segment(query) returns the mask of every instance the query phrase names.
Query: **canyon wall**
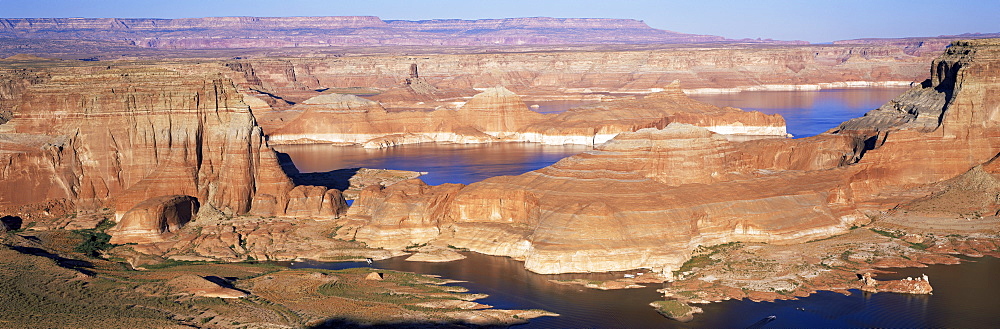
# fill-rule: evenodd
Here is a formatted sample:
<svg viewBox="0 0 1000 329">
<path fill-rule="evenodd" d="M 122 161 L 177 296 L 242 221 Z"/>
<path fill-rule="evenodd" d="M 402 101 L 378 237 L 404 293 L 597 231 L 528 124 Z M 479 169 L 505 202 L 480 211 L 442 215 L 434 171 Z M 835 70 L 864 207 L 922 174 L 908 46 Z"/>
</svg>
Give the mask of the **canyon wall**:
<svg viewBox="0 0 1000 329">
<path fill-rule="evenodd" d="M 131 64 L 111 66 L 85 64 L 78 62 L 55 62 L 47 65 L 14 63 L 4 69 L 15 70 L 30 66 L 48 79 L 17 90 L 19 95 L 7 95 L 5 99 L 16 99 L 11 120 L 0 127 L 0 205 L 6 210 L 57 200 L 71 204 L 80 212 L 111 208 L 119 218 L 138 204 L 156 197 L 174 195 L 195 197 L 202 207 L 209 206 L 229 214 L 253 213 L 268 216 L 297 211 L 293 195 L 293 185 L 281 169 L 274 153 L 265 143 L 263 134 L 233 81 L 218 73 L 226 70 L 219 64 L 189 65 L 153 65 Z M 322 201 L 326 197 L 324 189 L 306 196 Z M 316 210 L 309 215 L 321 216 Z"/>
<path fill-rule="evenodd" d="M 364 190 L 348 213 L 351 220 L 339 234 L 385 248 L 401 248 L 416 243 L 446 244 L 488 254 L 508 256 L 523 260 L 527 269 L 541 273 L 589 272 L 650 268 L 665 272 L 677 270 L 696 247 L 737 241 L 795 243 L 837 235 L 868 221 L 867 216 L 922 196 L 920 187 L 954 177 L 996 156 L 1000 149 L 997 141 L 1000 104 L 1000 39 L 955 42 L 931 67 L 932 78 L 871 113 L 818 136 L 796 140 L 776 139 L 736 142 L 697 126 L 678 123 L 621 134 L 592 151 L 561 160 L 552 166 L 517 176 L 496 177 L 466 186 L 427 187 L 418 181 Z"/>
<path fill-rule="evenodd" d="M 840 45 L 856 45 L 860 44 L 871 45 L 890 45 L 903 48 L 905 53 L 913 55 L 921 55 L 927 53 L 934 54 L 938 53 L 949 45 L 954 41 L 958 40 L 981 39 L 996 38 L 1000 37 L 1000 33 L 968 33 L 959 35 L 944 35 L 933 37 L 915 37 L 893 38 L 869 38 L 845 40 L 834 41 L 833 44 Z"/>
<path fill-rule="evenodd" d="M 729 135 L 768 137 L 786 137 L 785 122 L 780 116 L 744 111 L 732 108 L 721 108 L 692 100 L 683 94 L 675 81 L 661 91 L 640 99 L 626 99 L 572 109 L 560 114 L 542 114 L 529 110 L 519 96 L 503 87 L 489 88 L 473 97 L 457 110 L 414 111 L 388 112 L 378 103 L 351 95 L 329 94 L 313 97 L 287 110 L 301 112 L 296 119 L 269 133 L 269 141 L 277 143 L 348 143 L 361 144 L 367 148 L 380 148 L 398 145 L 428 142 L 474 143 L 505 142 L 533 142 L 554 145 L 576 144 L 591 145 L 601 144 L 619 134 L 649 127 L 661 127 L 671 122 L 684 122 Z"/>
<path fill-rule="evenodd" d="M 439 89 L 461 91 L 438 97 L 443 103 L 423 106 L 432 109 L 436 106 L 456 108 L 446 102 L 464 102 L 479 90 L 501 85 L 531 101 L 571 99 L 576 100 L 612 99 L 623 94 L 646 94 L 657 91 L 676 80 L 681 81 L 687 93 L 721 93 L 748 90 L 811 90 L 852 87 L 904 86 L 927 78 L 926 64 L 937 54 L 908 55 L 900 47 L 875 45 L 751 46 L 728 46 L 723 45 L 630 51 L 537 51 L 505 53 L 346 56 L 330 58 L 241 59 L 232 61 L 231 67 L 253 77 L 263 90 L 279 95 L 302 93 L 325 88 L 374 88 L 385 93 L 405 86 L 412 65 L 417 64 L 421 80 Z M 402 98 L 377 95 L 375 99 L 387 104 Z"/>
</svg>

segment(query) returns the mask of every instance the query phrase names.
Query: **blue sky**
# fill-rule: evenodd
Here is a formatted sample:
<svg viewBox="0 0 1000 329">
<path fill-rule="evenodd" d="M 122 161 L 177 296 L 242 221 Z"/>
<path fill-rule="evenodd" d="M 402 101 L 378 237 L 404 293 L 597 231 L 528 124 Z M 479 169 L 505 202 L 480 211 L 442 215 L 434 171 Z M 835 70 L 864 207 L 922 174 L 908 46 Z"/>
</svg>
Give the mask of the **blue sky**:
<svg viewBox="0 0 1000 329">
<path fill-rule="evenodd" d="M 723 0 L 575 0 L 424 0 L 416 1 L 394 0 L 274 0 L 268 1 L 246 0 L 170 0 L 148 1 L 104 0 L 0 0 L 0 17 L 142 17 L 165 18 L 225 16 L 320 16 L 367 15 L 390 19 L 416 20 L 442 18 L 466 19 L 545 16 L 552 17 L 594 17 L 639 19 L 656 28 L 688 33 L 719 35 L 731 38 L 765 38 L 819 42 L 866 37 L 930 36 L 976 32 L 1000 32 L 1000 0 L 839 0 L 767 0 L 745 1 Z"/>
</svg>

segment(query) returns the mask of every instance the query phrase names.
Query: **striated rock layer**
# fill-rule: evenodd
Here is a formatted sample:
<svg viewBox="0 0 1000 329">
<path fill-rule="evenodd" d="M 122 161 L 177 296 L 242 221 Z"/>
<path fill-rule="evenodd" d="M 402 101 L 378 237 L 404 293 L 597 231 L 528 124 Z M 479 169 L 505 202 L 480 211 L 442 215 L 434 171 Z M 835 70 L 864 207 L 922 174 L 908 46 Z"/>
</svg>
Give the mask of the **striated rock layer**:
<svg viewBox="0 0 1000 329">
<path fill-rule="evenodd" d="M 122 218 L 118 225 L 108 231 L 113 235 L 110 243 L 121 244 L 125 241 L 133 243 L 160 242 L 164 237 L 165 233 L 177 232 L 184 225 L 193 220 L 198 211 L 198 203 L 193 197 L 187 196 L 170 195 L 166 196 L 155 197 L 140 203 L 127 212 Z"/>
<path fill-rule="evenodd" d="M 816 90 L 826 88 L 885 86 L 904 86 L 927 78 L 926 63 L 942 52 L 944 47 L 908 55 L 900 45 L 838 45 L 779 46 L 773 45 L 694 45 L 632 50 L 600 49 L 531 49 L 515 52 L 482 51 L 468 54 L 449 54 L 447 49 L 427 50 L 430 54 L 415 55 L 357 54 L 334 57 L 246 59 L 232 60 L 233 68 L 254 76 L 265 90 L 281 95 L 291 90 L 301 91 L 328 88 L 366 87 L 386 90 L 397 87 L 409 77 L 411 65 L 418 65 L 420 79 L 436 88 L 468 91 L 500 85 L 533 99 L 603 99 L 622 93 L 649 94 L 676 80 L 682 81 L 687 92 L 710 93 L 738 92 L 745 90 Z"/>
<path fill-rule="evenodd" d="M 46 80 L 22 88 L 17 97 L 4 97 L 17 102 L 12 108 L 13 119 L 0 126 L 0 207 L 8 209 L 55 200 L 68 200 L 79 210 L 114 209 L 117 220 L 142 202 L 169 195 L 194 197 L 202 207 L 211 207 L 230 214 L 245 214 L 259 208 L 262 215 L 283 215 L 335 217 L 344 207 L 340 193 L 327 193 L 326 188 L 315 188 L 299 194 L 281 169 L 274 153 L 265 143 L 263 134 L 233 81 L 221 75 L 203 72 L 221 71 L 221 67 L 213 64 L 198 66 L 165 64 L 156 66 L 130 65 L 111 67 L 72 63 L 60 63 L 43 69 Z M 147 231 L 157 223 L 128 223 Z M 157 215 L 141 216 L 153 220 Z"/>
<path fill-rule="evenodd" d="M 451 185 L 428 187 L 417 181 L 399 183 L 384 189 L 366 188 L 348 214 L 354 219 L 340 233 L 371 245 L 392 248 L 429 242 L 524 260 L 527 269 L 541 273 L 587 272 L 650 268 L 666 273 L 678 269 L 696 247 L 739 241 L 781 244 L 804 242 L 847 232 L 851 227 L 866 223 L 868 212 L 888 209 L 920 195 L 920 187 L 954 177 L 998 155 L 998 119 L 1000 115 L 1000 39 L 955 42 L 932 66 L 932 78 L 864 117 L 849 121 L 825 134 L 797 140 L 775 139 L 736 142 L 700 127 L 679 123 L 621 134 L 605 144 L 542 169 L 517 176 L 496 177 L 467 186 Z"/>
<path fill-rule="evenodd" d="M 490 88 L 476 95 L 456 111 L 444 109 L 427 112 L 416 111 L 388 112 L 377 103 L 350 95 L 329 94 L 314 97 L 290 108 L 303 113 L 268 136 L 270 141 L 280 143 L 356 143 L 368 148 L 379 148 L 405 144 L 428 142 L 476 143 L 499 142 L 534 142 L 559 145 L 566 144 L 596 145 L 604 142 L 621 133 L 648 127 L 661 127 L 671 122 L 682 122 L 700 126 L 723 134 L 780 137 L 787 136 L 783 119 L 779 116 L 718 107 L 688 99 L 680 90 L 679 84 L 674 82 L 662 91 L 643 98 L 609 102 L 594 106 L 573 109 L 561 114 L 542 114 L 529 110 L 519 96 L 503 87 Z"/>
<path fill-rule="evenodd" d="M 473 20 L 384 21 L 375 16 L 335 16 L 331 17 L 217 17 L 172 19 L 122 18 L 14 18 L 0 19 L 0 36 L 42 39 L 81 39 L 119 42 L 140 47 L 174 49 L 235 48 L 268 47 L 321 47 L 338 46 L 463 45 L 585 44 L 604 43 L 628 44 L 643 43 L 669 43 L 734 41 L 717 36 L 688 34 L 655 29 L 640 21 L 628 19 L 572 18 L 555 18 L 543 17 Z M 749 42 L 791 43 L 769 40 L 743 40 Z"/>
</svg>

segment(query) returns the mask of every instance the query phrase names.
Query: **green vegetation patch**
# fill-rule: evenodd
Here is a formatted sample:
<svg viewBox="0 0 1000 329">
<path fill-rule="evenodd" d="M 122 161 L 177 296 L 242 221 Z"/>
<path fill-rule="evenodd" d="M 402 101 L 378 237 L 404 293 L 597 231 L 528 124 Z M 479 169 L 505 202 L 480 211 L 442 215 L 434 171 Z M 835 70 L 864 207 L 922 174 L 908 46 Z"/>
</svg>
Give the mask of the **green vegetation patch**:
<svg viewBox="0 0 1000 329">
<path fill-rule="evenodd" d="M 899 232 L 882 230 L 877 229 L 873 228 L 870 228 L 871 231 L 878 234 L 888 237 L 897 239 L 903 236 L 904 234 Z"/>
<path fill-rule="evenodd" d="M 115 223 L 106 219 L 105 219 L 93 229 L 74 230 L 73 232 L 81 238 L 82 240 L 73 250 L 94 258 L 100 257 L 101 253 L 114 247 L 114 244 L 109 243 L 111 236 L 104 231 L 107 229 L 113 227 Z"/>
<path fill-rule="evenodd" d="M 699 246 L 695 251 L 695 255 L 687 261 L 677 270 L 673 272 L 674 276 L 678 276 L 682 273 L 693 270 L 693 269 L 708 266 L 718 262 L 710 257 L 721 252 L 731 251 L 740 247 L 742 243 L 736 242 L 727 243 L 708 247 Z"/>
</svg>

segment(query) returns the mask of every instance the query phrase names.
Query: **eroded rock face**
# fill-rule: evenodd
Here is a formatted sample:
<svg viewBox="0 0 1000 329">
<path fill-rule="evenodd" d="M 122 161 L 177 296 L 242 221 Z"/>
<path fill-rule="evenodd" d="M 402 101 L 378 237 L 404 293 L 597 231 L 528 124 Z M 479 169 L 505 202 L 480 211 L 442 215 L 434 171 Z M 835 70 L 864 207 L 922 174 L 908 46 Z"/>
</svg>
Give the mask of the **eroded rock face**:
<svg viewBox="0 0 1000 329">
<path fill-rule="evenodd" d="M 452 198 L 464 186 L 459 184 L 444 184 L 436 186 L 429 186 L 417 179 L 411 179 L 394 184 L 390 187 L 370 186 L 363 190 L 347 213 L 350 218 L 367 218 L 369 225 L 359 228 L 355 235 L 366 238 L 358 240 L 369 241 L 377 241 L 374 246 L 400 249 L 417 244 L 422 244 L 439 236 L 440 232 L 439 223 Z"/>
<path fill-rule="evenodd" d="M 955 42 L 943 55 L 932 63 L 931 72 L 932 78 L 864 117 L 846 122 L 834 132 L 841 134 L 855 134 L 867 137 L 873 149 L 865 153 L 862 169 L 853 179 L 852 188 L 857 195 L 870 199 L 896 200 L 913 197 L 904 192 L 916 187 L 945 180 L 969 171 L 972 167 L 986 162 L 995 157 L 1000 146 L 1000 75 L 996 68 L 1000 58 L 1000 43 L 997 38 Z M 855 128 L 858 124 L 873 127 L 866 129 Z M 893 115 L 895 120 L 885 120 Z"/>
<path fill-rule="evenodd" d="M 639 100 L 621 100 L 595 106 L 573 109 L 561 114 L 541 114 L 530 110 L 518 95 L 503 87 L 490 88 L 476 95 L 455 112 L 451 110 L 388 112 L 377 103 L 348 95 L 328 95 L 318 96 L 292 108 L 304 113 L 269 136 L 271 141 L 283 143 L 313 143 L 317 142 L 358 143 L 367 148 L 382 148 L 405 144 L 432 142 L 474 143 L 501 142 L 534 142 L 557 145 L 570 144 L 598 145 L 621 133 L 649 127 L 661 128 L 670 122 L 681 122 L 701 126 L 713 131 L 729 135 L 786 137 L 784 121 L 780 116 L 717 107 L 692 100 L 683 94 L 678 83 L 674 82 L 662 91 Z"/>
<path fill-rule="evenodd" d="M 698 245 L 725 243 L 731 239 L 777 243 L 801 242 L 832 235 L 860 222 L 864 217 L 852 212 L 850 200 L 829 200 L 835 196 L 845 195 L 844 171 L 832 171 L 809 178 L 796 170 L 766 175 L 727 159 L 738 156 L 738 144 L 702 128 L 676 122 L 661 130 L 649 128 L 622 135 L 590 152 L 565 159 L 552 166 L 518 176 L 493 178 L 461 188 L 454 187 L 435 195 L 429 190 L 404 189 L 398 184 L 359 198 L 349 214 L 365 222 L 352 236 L 373 246 L 401 248 L 407 245 L 437 241 L 483 253 L 509 256 L 524 260 L 530 270 L 542 273 L 582 272 L 632 269 L 641 267 L 676 268 L 688 258 L 687 251 Z M 834 162 L 826 165 L 835 167 L 840 163 Z"/>
<path fill-rule="evenodd" d="M 328 220 L 337 218 L 347 210 L 347 205 L 342 194 L 339 190 L 318 186 L 297 186 L 288 193 L 288 205 L 283 213 L 288 216 L 304 218 L 311 218 Z"/>
<path fill-rule="evenodd" d="M 590 100 L 617 99 L 622 94 L 648 94 L 660 91 L 673 80 L 681 80 L 687 93 L 737 92 L 747 90 L 816 90 L 830 88 L 905 86 L 928 77 L 926 64 L 943 51 L 942 47 L 912 55 L 899 46 L 853 45 L 768 46 L 743 44 L 719 46 L 715 45 L 634 49 L 612 48 L 548 51 L 544 48 L 529 48 L 519 52 L 499 53 L 489 48 L 477 53 L 454 54 L 455 50 L 445 49 L 436 50 L 421 48 L 428 55 L 412 56 L 385 54 L 339 57 L 332 61 L 319 58 L 247 59 L 230 61 L 231 66 L 253 77 L 263 89 L 283 97 L 298 92 L 336 86 L 362 86 L 384 90 L 387 94 L 372 96 L 388 108 L 423 108 L 428 110 L 454 102 L 463 102 L 480 90 L 502 85 L 520 95 L 530 102 L 550 100 Z M 405 85 L 413 63 L 420 68 L 420 81 L 445 92 L 428 98 Z"/>
<path fill-rule="evenodd" d="M 125 213 L 117 225 L 108 231 L 112 236 L 111 243 L 118 244 L 159 242 L 164 240 L 166 235 L 179 230 L 186 224 L 194 219 L 198 212 L 199 204 L 197 200 L 191 196 L 170 195 L 151 198 L 141 202 Z"/>
<path fill-rule="evenodd" d="M 613 138 L 623 132 L 629 132 L 644 128 L 662 128 L 669 123 L 685 123 L 705 128 L 718 133 L 728 135 L 783 137 L 787 136 L 784 119 L 777 115 L 768 115 L 758 112 L 748 112 L 728 107 L 722 108 L 696 101 L 686 96 L 681 89 L 679 82 L 675 81 L 658 91 L 640 99 L 627 99 L 572 109 L 531 124 L 517 133 L 518 140 L 551 144 L 582 144 L 597 145 Z"/>
<path fill-rule="evenodd" d="M 389 113 L 379 103 L 351 95 L 328 94 L 315 97 L 293 107 L 292 110 L 302 110 L 302 114 L 269 136 L 271 141 L 282 143 L 303 143 L 325 142 L 362 144 L 367 148 L 379 148 L 405 144 L 430 142 L 481 143 L 499 141 L 498 137 L 516 131 L 528 123 L 542 120 L 543 116 L 528 109 L 517 95 L 502 87 L 497 87 L 478 94 L 458 111 L 444 109 L 430 112 L 411 111 Z"/>
<path fill-rule="evenodd" d="M 916 278 L 909 277 L 905 279 L 896 280 L 880 281 L 874 279 L 871 273 L 865 272 L 859 280 L 861 283 L 861 290 L 874 293 L 883 292 L 888 292 L 912 294 L 931 294 L 933 290 L 926 275 Z"/>
<path fill-rule="evenodd" d="M 14 118 L 0 128 L 0 206 L 13 207 L 55 200 L 68 200 L 79 210 L 114 208 L 118 220 L 142 201 L 166 195 L 187 195 L 228 214 L 245 214 L 255 205 L 273 203 L 273 215 L 284 215 L 293 185 L 281 169 L 274 153 L 266 144 L 262 132 L 233 81 L 217 73 L 224 69 L 216 64 L 192 65 L 126 65 L 118 67 L 72 63 L 43 69 L 47 80 L 23 88 L 13 108 Z M 339 200 L 314 210 L 333 213 Z"/>
<path fill-rule="evenodd" d="M 730 141 L 704 128 L 679 123 L 622 134 L 592 151 L 568 158 L 548 167 L 518 176 L 492 178 L 468 186 L 435 191 L 395 185 L 356 200 L 355 227 L 341 232 L 375 246 L 394 248 L 411 243 L 437 242 L 484 253 L 524 259 L 527 269 L 541 273 L 585 272 L 651 268 L 665 272 L 677 269 L 695 247 L 738 241 L 765 242 L 774 244 L 797 243 L 839 234 L 868 221 L 862 211 L 883 210 L 919 196 L 916 188 L 951 178 L 993 158 L 1000 150 L 996 142 L 1000 96 L 1000 39 L 957 42 L 933 64 L 934 78 L 865 117 L 848 122 L 831 132 L 808 138 L 791 140 Z M 417 213 L 419 220 L 398 220 Z M 387 213 L 377 213 L 376 209 L 393 209 Z"/>
</svg>

